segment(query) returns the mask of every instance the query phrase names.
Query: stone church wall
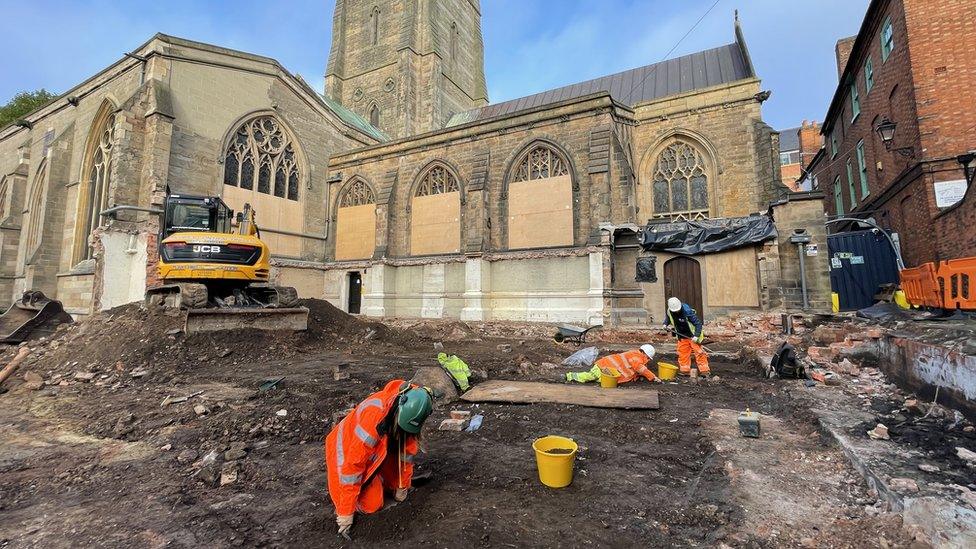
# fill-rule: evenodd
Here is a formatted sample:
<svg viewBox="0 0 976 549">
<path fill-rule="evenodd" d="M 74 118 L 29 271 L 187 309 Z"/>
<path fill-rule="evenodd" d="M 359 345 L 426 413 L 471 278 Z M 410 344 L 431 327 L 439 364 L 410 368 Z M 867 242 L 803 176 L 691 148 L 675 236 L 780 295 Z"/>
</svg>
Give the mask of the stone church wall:
<svg viewBox="0 0 976 549">
<path fill-rule="evenodd" d="M 755 96 L 760 90 L 758 79 L 732 84 L 639 106 L 635 109 L 640 125 L 635 128 L 633 140 L 639 161 L 638 203 L 640 207 L 639 221 L 646 221 L 651 208 L 651 185 L 658 148 L 671 137 L 678 136 L 692 140 L 712 156 L 710 191 L 710 217 L 734 217 L 764 211 L 771 200 L 779 197 L 778 188 L 785 190 L 774 171 L 771 154 L 772 148 L 771 133 L 761 119 L 761 106 Z"/>
<path fill-rule="evenodd" d="M 107 204 L 157 208 L 167 186 L 173 193 L 222 195 L 224 139 L 244 120 L 259 113 L 274 116 L 295 136 L 301 159 L 300 199 L 305 220 L 296 234 L 276 236 L 297 242 L 297 259 L 321 261 L 325 258 L 326 195 L 329 157 L 339 151 L 376 142 L 340 122 L 311 90 L 282 70 L 273 60 L 159 35 L 136 51 L 147 58 L 146 63 L 127 58 L 65 94 L 77 98 L 77 106 L 63 98 L 31 115 L 32 130 L 8 128 L 0 136 L 0 176 L 10 188 L 4 208 L 21 215 L 7 215 L 1 229 L 5 245 L 0 258 L 0 299 L 8 303 L 26 289 L 39 289 L 63 302 L 70 313 L 83 316 L 96 307 L 108 307 L 133 300 L 155 273 L 157 218 L 144 213 L 122 212 L 115 221 L 102 217 L 102 227 L 94 232 L 95 260 L 83 261 L 86 243 L 81 241 L 87 198 L 83 183 L 89 137 L 97 117 L 113 112 L 114 143 Z M 40 242 L 35 252 L 23 245 L 32 214 L 44 216 Z M 24 212 L 39 170 L 43 173 L 44 196 L 42 211 Z M 131 270 L 118 262 L 141 257 L 142 269 Z M 274 240 L 277 228 L 271 223 L 264 224 L 258 211 L 258 222 Z M 266 218 L 273 218 L 274 211 L 265 211 Z M 111 270 L 101 269 L 111 261 Z"/>
</svg>

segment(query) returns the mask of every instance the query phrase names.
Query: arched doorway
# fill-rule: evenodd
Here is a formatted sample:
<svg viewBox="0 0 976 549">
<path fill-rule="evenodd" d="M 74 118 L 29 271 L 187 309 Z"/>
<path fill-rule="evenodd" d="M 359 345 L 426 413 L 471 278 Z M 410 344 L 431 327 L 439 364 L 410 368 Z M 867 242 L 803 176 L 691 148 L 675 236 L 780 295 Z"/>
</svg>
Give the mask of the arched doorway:
<svg viewBox="0 0 976 549">
<path fill-rule="evenodd" d="M 697 261 L 688 257 L 679 256 L 671 259 L 664 264 L 664 274 L 665 298 L 676 297 L 696 310 L 699 315 L 703 315 L 703 307 L 701 273 L 700 266 Z"/>
</svg>

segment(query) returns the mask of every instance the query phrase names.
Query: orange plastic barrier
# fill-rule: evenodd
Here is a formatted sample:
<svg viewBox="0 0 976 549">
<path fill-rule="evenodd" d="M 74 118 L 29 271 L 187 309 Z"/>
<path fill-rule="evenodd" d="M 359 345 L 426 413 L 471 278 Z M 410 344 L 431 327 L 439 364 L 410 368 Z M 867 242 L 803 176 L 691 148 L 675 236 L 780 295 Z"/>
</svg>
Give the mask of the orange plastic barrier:
<svg viewBox="0 0 976 549">
<path fill-rule="evenodd" d="M 912 305 L 919 307 L 923 306 L 937 308 L 944 308 L 943 295 L 937 280 L 935 263 L 927 263 L 918 267 L 901 270 L 900 275 L 901 288 Z"/>
<path fill-rule="evenodd" d="M 938 264 L 935 277 L 942 296 L 943 308 L 950 310 L 976 310 L 976 288 L 972 288 L 976 280 L 976 257 L 965 258 L 942 261 Z"/>
</svg>

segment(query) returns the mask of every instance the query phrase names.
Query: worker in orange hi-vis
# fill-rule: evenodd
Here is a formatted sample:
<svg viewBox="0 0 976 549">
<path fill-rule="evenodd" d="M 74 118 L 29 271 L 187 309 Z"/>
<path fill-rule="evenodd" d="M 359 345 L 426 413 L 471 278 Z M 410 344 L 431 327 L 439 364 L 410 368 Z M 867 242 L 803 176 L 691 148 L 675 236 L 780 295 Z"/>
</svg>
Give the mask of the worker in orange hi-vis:
<svg viewBox="0 0 976 549">
<path fill-rule="evenodd" d="M 703 330 L 703 322 L 689 305 L 682 303 L 678 298 L 672 297 L 667 300 L 667 313 L 664 325 L 672 329 L 678 339 L 677 350 L 679 370 L 681 375 L 690 375 L 691 367 L 691 353 L 695 354 L 697 370 L 700 376 L 708 376 L 710 372 L 707 355 L 700 343 L 704 341 Z"/>
<path fill-rule="evenodd" d="M 620 353 L 606 356 L 596 361 L 590 370 L 581 372 L 570 372 L 566 374 L 566 380 L 583 383 L 598 380 L 602 370 L 614 370 L 619 373 L 617 383 L 624 383 L 634 380 L 638 375 L 643 377 L 649 381 L 656 382 L 660 381 L 647 366 L 656 354 L 653 346 L 649 344 L 644 344 L 640 348 Z"/>
<path fill-rule="evenodd" d="M 411 486 L 415 456 L 419 450 L 418 437 L 424 422 L 432 411 L 433 401 L 429 390 L 401 380 L 392 380 L 381 390 L 370 395 L 340 421 L 325 438 L 324 445 L 329 494 L 335 506 L 339 533 L 348 540 L 355 512 L 373 513 L 383 508 L 385 491 L 392 493 L 396 501 L 404 501 Z"/>
</svg>

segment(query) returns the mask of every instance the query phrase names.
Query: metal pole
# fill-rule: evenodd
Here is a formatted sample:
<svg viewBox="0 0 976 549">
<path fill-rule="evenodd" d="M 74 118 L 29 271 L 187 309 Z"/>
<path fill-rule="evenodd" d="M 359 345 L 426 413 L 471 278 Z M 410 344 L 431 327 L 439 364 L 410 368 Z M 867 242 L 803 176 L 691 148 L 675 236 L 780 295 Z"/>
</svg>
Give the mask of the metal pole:
<svg viewBox="0 0 976 549">
<path fill-rule="evenodd" d="M 799 256 L 800 272 L 803 303 L 803 310 L 809 309 L 809 305 L 807 291 L 807 284 L 805 272 L 805 261 L 804 256 L 805 248 L 805 244 L 801 243 L 797 244 Z"/>
</svg>

